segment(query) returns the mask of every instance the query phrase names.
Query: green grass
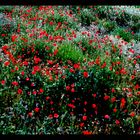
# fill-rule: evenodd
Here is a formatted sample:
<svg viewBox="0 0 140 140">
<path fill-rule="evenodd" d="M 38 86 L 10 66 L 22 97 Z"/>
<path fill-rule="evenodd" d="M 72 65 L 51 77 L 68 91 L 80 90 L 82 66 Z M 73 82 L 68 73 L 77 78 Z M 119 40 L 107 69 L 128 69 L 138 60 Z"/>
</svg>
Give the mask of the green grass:
<svg viewBox="0 0 140 140">
<path fill-rule="evenodd" d="M 84 56 L 81 50 L 79 49 L 75 46 L 70 43 L 63 43 L 60 47 L 59 45 L 57 57 L 60 59 L 62 59 L 64 61 L 70 60 L 74 62 L 75 63 L 80 61 L 81 63 L 83 61 L 84 57 Z"/>
</svg>

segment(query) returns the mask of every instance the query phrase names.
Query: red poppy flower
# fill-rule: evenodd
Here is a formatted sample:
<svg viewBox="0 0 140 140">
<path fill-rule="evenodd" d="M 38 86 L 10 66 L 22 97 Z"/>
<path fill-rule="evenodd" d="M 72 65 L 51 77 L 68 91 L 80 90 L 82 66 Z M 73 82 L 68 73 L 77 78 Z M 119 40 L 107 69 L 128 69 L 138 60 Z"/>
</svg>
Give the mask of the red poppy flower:
<svg viewBox="0 0 140 140">
<path fill-rule="evenodd" d="M 36 71 L 32 71 L 32 75 L 36 74 Z"/>
<path fill-rule="evenodd" d="M 3 85 L 5 85 L 5 80 L 2 80 L 1 83 Z"/>
<path fill-rule="evenodd" d="M 53 54 L 56 55 L 57 55 L 58 51 L 58 49 L 57 49 L 55 50 L 54 50 Z"/>
<path fill-rule="evenodd" d="M 86 102 L 85 100 L 84 105 L 87 105 L 87 101 Z"/>
<path fill-rule="evenodd" d="M 22 93 L 22 89 L 19 88 L 18 90 L 18 94 L 21 94 Z"/>
<path fill-rule="evenodd" d="M 83 75 L 86 79 L 88 76 L 88 72 L 83 72 Z"/>
<path fill-rule="evenodd" d="M 120 108 L 124 108 L 125 104 L 126 104 L 126 102 L 125 98 L 122 98 L 121 101 Z"/>
<path fill-rule="evenodd" d="M 96 108 L 96 104 L 92 104 L 92 108 Z"/>
<path fill-rule="evenodd" d="M 15 42 L 17 38 L 17 35 L 12 35 L 11 38 L 12 42 Z"/>
<path fill-rule="evenodd" d="M 139 84 L 136 84 L 134 88 L 137 90 L 140 88 Z"/>
<path fill-rule="evenodd" d="M 76 107 L 72 104 L 68 104 L 69 107 L 74 108 Z"/>
<path fill-rule="evenodd" d="M 50 101 L 51 106 L 53 104 L 55 103 L 52 101 Z"/>
<path fill-rule="evenodd" d="M 112 103 L 116 101 L 116 97 L 112 97 L 111 100 Z"/>
<path fill-rule="evenodd" d="M 115 109 L 114 107 L 113 112 L 116 113 L 117 111 L 116 107 Z"/>
<path fill-rule="evenodd" d="M 136 66 L 137 61 L 135 60 L 133 62 Z"/>
<path fill-rule="evenodd" d="M 109 68 L 112 72 L 112 66 L 111 66 Z"/>
<path fill-rule="evenodd" d="M 75 91 L 74 87 L 73 89 L 72 87 L 71 92 L 74 93 Z"/>
<path fill-rule="evenodd" d="M 108 51 L 105 52 L 107 56 L 108 54 L 109 56 L 109 52 Z"/>
<path fill-rule="evenodd" d="M 31 83 L 31 87 L 34 87 L 36 85 L 33 83 Z"/>
<path fill-rule="evenodd" d="M 56 112 L 54 115 L 54 118 L 58 118 L 59 116 Z"/>
<path fill-rule="evenodd" d="M 92 94 L 93 97 L 95 98 L 96 97 L 96 93 Z"/>
<path fill-rule="evenodd" d="M 112 91 L 113 94 L 115 91 L 115 89 L 113 87 L 111 91 Z"/>
<path fill-rule="evenodd" d="M 47 95 L 46 100 L 49 100 L 51 98 L 48 96 Z"/>
<path fill-rule="evenodd" d="M 53 25 L 53 22 L 51 20 L 49 24 L 52 25 Z"/>
<path fill-rule="evenodd" d="M 73 69 L 71 67 L 69 71 L 72 73 L 74 73 L 76 71 Z"/>
<path fill-rule="evenodd" d="M 53 117 L 53 115 L 51 114 L 48 116 L 51 120 Z"/>
<path fill-rule="evenodd" d="M 135 77 L 134 75 L 131 75 L 131 76 L 132 81 Z"/>
<path fill-rule="evenodd" d="M 84 125 L 84 123 L 80 123 L 80 127 L 83 127 Z"/>
<path fill-rule="evenodd" d="M 25 42 L 29 42 L 28 41 L 27 39 L 22 37 L 21 40 Z"/>
<path fill-rule="evenodd" d="M 82 132 L 84 135 L 91 135 L 93 133 L 91 132 L 86 130 Z"/>
<path fill-rule="evenodd" d="M 9 61 L 5 61 L 4 64 L 5 66 L 9 66 L 10 62 Z"/>
<path fill-rule="evenodd" d="M 136 116 L 135 115 L 135 112 L 131 112 L 130 115 L 132 117 Z"/>
<path fill-rule="evenodd" d="M 63 74 L 62 79 L 65 79 L 66 77 L 66 75 L 64 75 Z"/>
<path fill-rule="evenodd" d="M 87 120 L 87 116 L 83 116 L 82 118 L 85 122 Z"/>
<path fill-rule="evenodd" d="M 42 61 L 41 60 L 41 59 L 35 56 L 34 59 L 34 63 L 37 64 Z"/>
<path fill-rule="evenodd" d="M 95 61 L 96 65 L 99 65 L 100 63 L 100 57 L 97 57 Z"/>
<path fill-rule="evenodd" d="M 17 86 L 18 86 L 18 82 L 14 81 L 13 80 L 12 85 Z"/>
<path fill-rule="evenodd" d="M 26 80 L 27 81 L 31 80 L 27 77 Z"/>
<path fill-rule="evenodd" d="M 34 110 L 35 112 L 39 112 L 40 108 L 36 107 Z"/>
<path fill-rule="evenodd" d="M 79 64 L 75 64 L 72 66 L 76 69 L 79 69 L 80 67 L 80 65 Z"/>
<path fill-rule="evenodd" d="M 114 122 L 118 125 L 121 123 L 119 122 L 121 121 L 117 120 Z"/>
<path fill-rule="evenodd" d="M 73 89 L 75 85 L 73 84 L 75 83 L 71 84 L 71 86 Z"/>
<path fill-rule="evenodd" d="M 129 52 L 130 52 L 134 54 L 136 52 L 131 48 L 130 47 Z"/>
<path fill-rule="evenodd" d="M 109 119 L 111 117 L 109 115 L 105 115 L 104 117 L 105 119 Z"/>
<path fill-rule="evenodd" d="M 33 69 L 35 70 L 32 70 L 36 72 L 40 71 L 40 67 L 38 66 L 34 66 Z"/>
<path fill-rule="evenodd" d="M 127 72 L 125 68 L 122 68 L 120 71 L 121 74 L 127 74 Z"/>
<path fill-rule="evenodd" d="M 6 34 L 1 34 L 2 37 L 6 36 Z"/>
<path fill-rule="evenodd" d="M 104 62 L 102 66 L 101 67 L 101 68 L 105 68 L 106 66 L 106 62 Z"/>
<path fill-rule="evenodd" d="M 30 112 L 27 114 L 31 117 L 34 115 L 32 114 L 34 113 Z"/>
<path fill-rule="evenodd" d="M 105 101 L 109 99 L 111 97 L 107 95 L 105 95 L 104 98 Z"/>
<path fill-rule="evenodd" d="M 75 103 L 75 100 L 72 100 L 72 103 Z"/>
<path fill-rule="evenodd" d="M 43 88 L 39 89 L 40 93 L 43 93 L 45 91 L 42 89 Z"/>
<path fill-rule="evenodd" d="M 25 62 L 24 60 L 23 65 L 28 66 L 28 62 L 26 60 Z"/>
<path fill-rule="evenodd" d="M 70 90 L 70 86 L 66 86 L 66 91 L 69 91 Z"/>
<path fill-rule="evenodd" d="M 116 64 L 118 64 L 118 65 L 122 63 L 119 61 L 117 61 Z"/>
<path fill-rule="evenodd" d="M 127 113 L 129 111 L 126 109 L 122 112 Z"/>
<path fill-rule="evenodd" d="M 8 49 L 8 46 L 4 45 L 3 47 L 2 45 L 2 50 L 5 51 Z"/>
<path fill-rule="evenodd" d="M 86 111 L 87 113 L 87 109 L 86 108 L 83 109 L 85 113 Z"/>
<path fill-rule="evenodd" d="M 35 91 L 33 91 L 33 94 L 36 95 L 38 93 Z"/>
</svg>

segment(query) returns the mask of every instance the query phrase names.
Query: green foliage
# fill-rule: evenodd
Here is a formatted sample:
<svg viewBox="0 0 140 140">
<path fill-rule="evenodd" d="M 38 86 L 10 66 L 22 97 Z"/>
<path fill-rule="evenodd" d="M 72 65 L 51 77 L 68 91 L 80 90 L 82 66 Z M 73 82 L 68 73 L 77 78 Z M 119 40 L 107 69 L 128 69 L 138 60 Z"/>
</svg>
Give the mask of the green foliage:
<svg viewBox="0 0 140 140">
<path fill-rule="evenodd" d="M 133 39 L 133 35 L 129 32 L 121 28 L 116 28 L 113 32 L 112 34 L 120 36 L 121 38 L 128 42 L 129 42 Z"/>
<path fill-rule="evenodd" d="M 84 25 L 90 26 L 90 24 L 96 20 L 95 15 L 93 15 L 93 12 L 89 9 L 83 9 L 82 12 L 81 10 L 79 15 L 78 15 L 80 18 L 81 24 Z"/>
<path fill-rule="evenodd" d="M 65 61 L 70 60 L 75 63 L 80 62 L 78 61 L 82 62 L 84 58 L 84 56 L 81 50 L 76 47 L 76 46 L 69 43 L 63 43 L 60 47 L 59 45 L 57 57 L 62 60 Z"/>
<path fill-rule="evenodd" d="M 0 12 L 11 12 L 14 8 L 14 6 L 0 6 Z"/>
<path fill-rule="evenodd" d="M 134 23 L 131 27 L 134 32 L 139 32 L 140 30 L 140 23 Z"/>
<path fill-rule="evenodd" d="M 131 15 L 131 20 L 133 21 L 134 25 L 135 23 L 139 23 L 140 19 L 140 15 L 138 14 L 136 15 Z"/>
<path fill-rule="evenodd" d="M 131 21 L 132 22 L 134 23 L 138 23 L 138 22 L 140 18 L 139 15 L 136 15 L 126 12 L 124 8 L 124 10 L 116 6 L 117 7 L 113 6 L 95 6 L 94 12 L 99 15 L 97 16 L 102 19 L 106 18 L 106 19 L 111 21 L 115 21 L 118 25 L 123 27 L 124 26 L 130 26 Z"/>
<path fill-rule="evenodd" d="M 140 34 L 135 34 L 134 37 L 135 40 L 140 41 Z"/>
<path fill-rule="evenodd" d="M 117 25 L 116 26 L 116 22 L 109 21 L 105 21 L 103 24 L 103 26 L 106 30 L 110 32 L 111 31 L 115 29 Z"/>
</svg>

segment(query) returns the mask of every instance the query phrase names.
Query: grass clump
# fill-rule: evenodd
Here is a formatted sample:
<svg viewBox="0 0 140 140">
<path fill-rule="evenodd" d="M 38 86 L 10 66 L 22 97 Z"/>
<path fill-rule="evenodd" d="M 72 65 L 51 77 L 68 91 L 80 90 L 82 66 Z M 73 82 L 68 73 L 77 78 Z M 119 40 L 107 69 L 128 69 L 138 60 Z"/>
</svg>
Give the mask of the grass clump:
<svg viewBox="0 0 140 140">
<path fill-rule="evenodd" d="M 80 61 L 81 63 L 84 58 L 84 56 L 81 50 L 77 48 L 76 47 L 76 46 L 71 45 L 73 44 L 68 43 L 64 43 L 58 48 L 58 52 L 57 57 L 63 60 L 63 61 L 70 60 L 74 62 L 79 62 Z"/>
</svg>

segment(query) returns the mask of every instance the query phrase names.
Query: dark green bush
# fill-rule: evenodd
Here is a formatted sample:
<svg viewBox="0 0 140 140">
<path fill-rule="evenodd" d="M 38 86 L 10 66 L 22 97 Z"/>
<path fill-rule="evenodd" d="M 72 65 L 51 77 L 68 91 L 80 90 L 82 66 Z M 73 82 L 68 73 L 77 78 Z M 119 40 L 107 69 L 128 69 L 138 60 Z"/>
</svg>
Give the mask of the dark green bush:
<svg viewBox="0 0 140 140">
<path fill-rule="evenodd" d="M 135 40 L 140 41 L 140 34 L 135 34 L 134 37 Z"/>
<path fill-rule="evenodd" d="M 84 10 L 80 11 L 80 16 L 79 14 L 81 23 L 83 25 L 91 26 L 89 25 L 96 20 L 96 19 L 93 13 L 90 9 L 82 9 Z"/>
<path fill-rule="evenodd" d="M 128 42 L 129 42 L 133 39 L 133 35 L 131 34 L 132 33 L 125 30 L 122 28 L 116 28 L 113 32 L 112 34 L 120 36 L 121 38 Z"/>
<path fill-rule="evenodd" d="M 135 32 L 139 32 L 140 30 L 140 23 L 135 23 L 137 24 L 134 23 L 131 27 L 131 29 Z"/>
<path fill-rule="evenodd" d="M 103 26 L 106 30 L 110 32 L 111 31 L 115 29 L 117 25 L 116 26 L 116 22 L 106 21 L 105 21 L 103 25 Z"/>
<path fill-rule="evenodd" d="M 11 12 L 14 8 L 14 6 L 0 6 L 0 12 Z"/>
</svg>

